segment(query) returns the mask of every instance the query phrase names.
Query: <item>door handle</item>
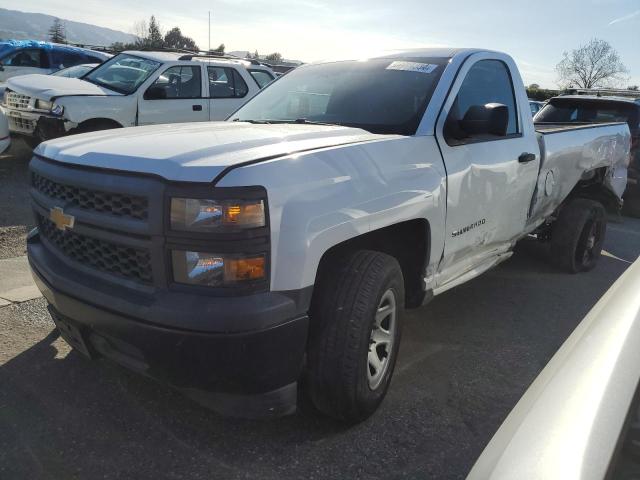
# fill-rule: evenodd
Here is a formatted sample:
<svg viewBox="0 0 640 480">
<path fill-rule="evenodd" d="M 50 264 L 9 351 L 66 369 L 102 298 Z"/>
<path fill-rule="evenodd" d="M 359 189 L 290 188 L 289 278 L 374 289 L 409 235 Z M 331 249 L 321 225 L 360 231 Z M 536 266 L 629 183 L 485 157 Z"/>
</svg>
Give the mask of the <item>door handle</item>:
<svg viewBox="0 0 640 480">
<path fill-rule="evenodd" d="M 202 105 L 192 105 L 193 112 L 194 111 L 202 111 Z"/>
<path fill-rule="evenodd" d="M 536 158 L 536 154 L 532 153 L 528 153 L 526 152 L 521 154 L 518 158 L 519 163 L 528 163 L 535 160 Z"/>
</svg>

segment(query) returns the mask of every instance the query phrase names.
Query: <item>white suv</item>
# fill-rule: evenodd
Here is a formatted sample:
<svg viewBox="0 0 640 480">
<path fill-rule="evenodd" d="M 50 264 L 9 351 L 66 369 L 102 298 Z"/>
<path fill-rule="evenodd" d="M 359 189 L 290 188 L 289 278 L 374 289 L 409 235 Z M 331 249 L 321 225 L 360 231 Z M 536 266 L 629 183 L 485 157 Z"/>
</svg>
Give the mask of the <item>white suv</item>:
<svg viewBox="0 0 640 480">
<path fill-rule="evenodd" d="M 199 122 L 225 119 L 273 79 L 275 75 L 269 67 L 256 61 L 227 57 L 217 57 L 170 52 L 126 51 L 114 57 L 78 79 L 39 75 L 28 75 L 8 80 L 2 107 L 8 119 L 11 132 L 24 136 L 32 144 L 69 134 L 113 128 L 166 123 Z"/>
</svg>

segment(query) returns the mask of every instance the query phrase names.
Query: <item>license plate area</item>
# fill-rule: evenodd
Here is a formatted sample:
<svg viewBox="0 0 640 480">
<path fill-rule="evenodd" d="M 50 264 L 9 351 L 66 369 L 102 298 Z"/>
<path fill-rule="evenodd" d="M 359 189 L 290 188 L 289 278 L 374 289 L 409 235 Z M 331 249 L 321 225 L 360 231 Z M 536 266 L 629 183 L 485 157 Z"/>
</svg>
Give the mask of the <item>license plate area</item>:
<svg viewBox="0 0 640 480">
<path fill-rule="evenodd" d="M 80 328 L 67 319 L 50 310 L 52 318 L 61 336 L 72 348 L 88 358 L 94 357 L 88 347 L 83 334 Z"/>
</svg>

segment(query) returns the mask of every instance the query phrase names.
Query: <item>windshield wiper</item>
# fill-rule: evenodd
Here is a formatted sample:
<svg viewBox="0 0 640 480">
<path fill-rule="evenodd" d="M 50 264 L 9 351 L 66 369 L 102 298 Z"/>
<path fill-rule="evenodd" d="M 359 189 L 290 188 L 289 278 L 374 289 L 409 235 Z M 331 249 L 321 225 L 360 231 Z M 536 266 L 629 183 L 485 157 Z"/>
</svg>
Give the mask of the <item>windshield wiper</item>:
<svg viewBox="0 0 640 480">
<path fill-rule="evenodd" d="M 271 124 L 275 122 L 268 120 L 263 120 L 245 119 L 236 118 L 231 121 L 236 122 L 244 122 L 254 124 Z"/>
<path fill-rule="evenodd" d="M 314 121 L 307 120 L 306 118 L 299 118 L 294 121 L 289 123 L 307 124 L 314 125 L 335 126 L 339 126 L 342 125 L 338 122 L 331 123 Z"/>
<path fill-rule="evenodd" d="M 289 120 L 273 119 L 264 120 L 244 119 L 236 118 L 231 121 L 238 122 L 245 122 L 255 124 L 306 124 L 313 125 L 336 126 L 340 126 L 340 123 L 329 123 L 313 121 L 310 121 L 305 118 L 301 118 L 293 120 Z"/>
</svg>

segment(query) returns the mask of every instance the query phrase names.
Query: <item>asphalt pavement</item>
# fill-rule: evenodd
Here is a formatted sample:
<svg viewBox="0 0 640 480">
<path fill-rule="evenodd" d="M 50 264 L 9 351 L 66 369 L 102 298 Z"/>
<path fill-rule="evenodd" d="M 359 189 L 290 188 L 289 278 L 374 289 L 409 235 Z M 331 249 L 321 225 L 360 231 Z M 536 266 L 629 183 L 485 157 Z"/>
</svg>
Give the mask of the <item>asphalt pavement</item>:
<svg viewBox="0 0 640 480">
<path fill-rule="evenodd" d="M 406 316 L 399 360 L 389 394 L 378 412 L 361 425 L 346 427 L 320 416 L 304 403 L 296 415 L 266 422 L 225 418 L 203 408 L 169 388 L 104 361 L 89 361 L 74 352 L 57 336 L 42 298 L 0 307 L 0 479 L 134 478 L 139 479 L 258 478 L 262 479 L 379 478 L 464 478 L 482 449 L 531 382 L 596 301 L 640 253 L 640 220 L 624 218 L 609 225 L 605 246 L 606 254 L 593 272 L 576 275 L 564 274 L 549 264 L 545 246 L 533 241 L 523 242 L 510 260 L 484 275 L 436 298 L 428 305 Z M 13 194 L 0 193 L 2 205 L 13 207 L 4 198 L 26 198 L 26 160 L 20 156 L 0 158 L 0 192 L 8 188 Z M 15 205 L 17 212 L 4 212 L 0 220 L 0 240 L 7 228 L 27 229 L 32 221 L 22 214 L 23 205 Z M 18 162 L 10 168 L 2 162 Z"/>
</svg>

